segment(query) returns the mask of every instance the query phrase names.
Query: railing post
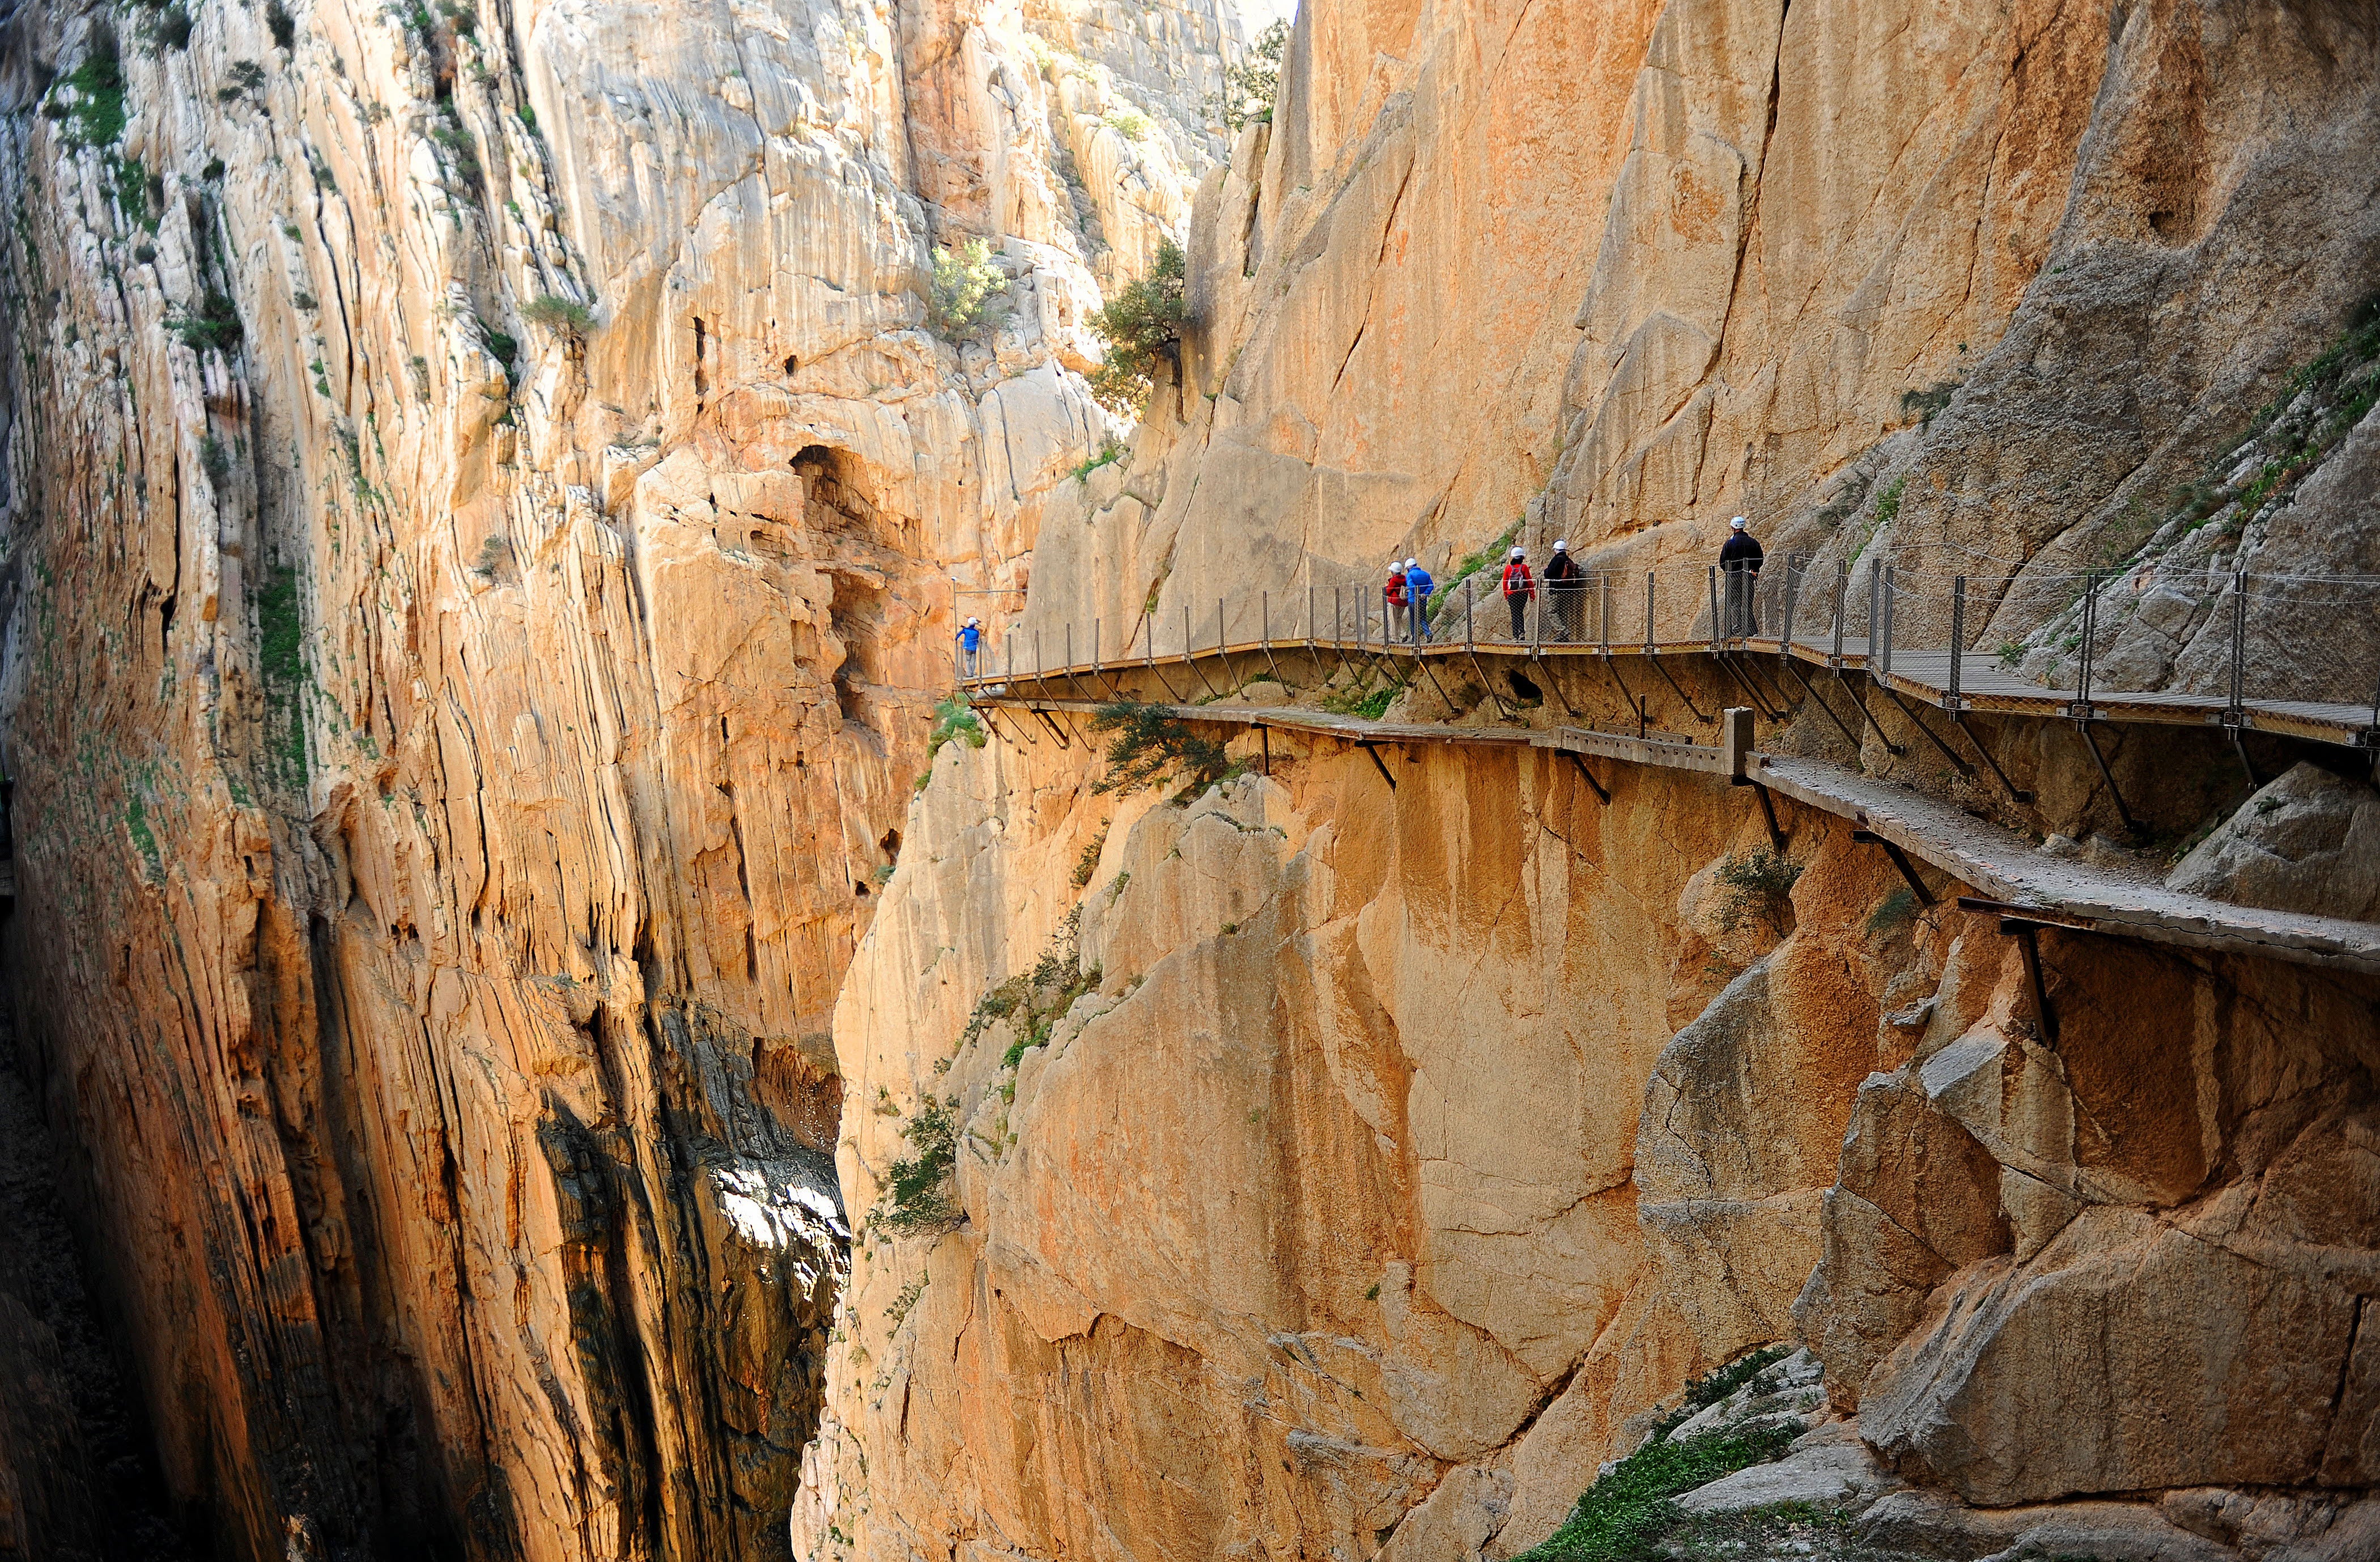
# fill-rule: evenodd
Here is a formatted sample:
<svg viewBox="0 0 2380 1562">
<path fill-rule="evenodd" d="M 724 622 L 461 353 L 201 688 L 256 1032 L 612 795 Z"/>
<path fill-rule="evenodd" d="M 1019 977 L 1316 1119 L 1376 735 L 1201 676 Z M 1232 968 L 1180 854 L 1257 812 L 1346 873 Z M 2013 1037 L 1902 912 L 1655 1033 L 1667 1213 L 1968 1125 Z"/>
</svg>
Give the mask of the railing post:
<svg viewBox="0 0 2380 1562">
<path fill-rule="evenodd" d="M 1655 621 L 1655 572 L 1649 569 L 1645 572 L 1645 651 L 1648 656 L 1656 653 Z"/>
<path fill-rule="evenodd" d="M 1217 602 L 1218 611 L 1218 651 L 1219 658 L 1225 656 L 1226 647 L 1226 622 L 1223 598 L 1219 597 Z M 1228 673 L 1228 663 L 1225 669 Z"/>
<path fill-rule="evenodd" d="M 1260 641 L 1264 649 L 1269 652 L 1270 648 L 1269 621 L 1269 590 L 1260 593 Z"/>
<path fill-rule="evenodd" d="M 1867 616 L 1868 644 L 1867 665 L 1872 668 L 1875 664 L 1881 602 L 1882 559 L 1875 556 L 1870 561 L 1868 575 L 1868 613 Z"/>
<path fill-rule="evenodd" d="M 1091 636 L 1091 654 L 1090 670 L 1095 673 L 1100 671 L 1100 656 L 1099 639 L 1100 620 L 1096 615 L 1093 621 Z"/>
<path fill-rule="evenodd" d="M 1839 569 L 1838 585 L 1832 606 L 1832 622 L 1830 665 L 1839 672 L 1843 664 L 1848 587 L 1848 560 Z"/>
<path fill-rule="evenodd" d="M 1883 616 L 1881 642 L 1881 669 L 1884 676 L 1889 677 L 1892 666 L 1892 641 L 1897 574 L 1891 564 L 1887 564 L 1881 574 L 1880 605 Z"/>
<path fill-rule="evenodd" d="M 1606 569 L 1597 571 L 1598 586 L 1598 617 L 1600 644 L 1603 655 L 1609 657 L 1610 641 L 1610 616 L 1609 613 L 1611 571 Z"/>
<path fill-rule="evenodd" d="M 1475 577 L 1465 576 L 1463 582 L 1465 593 L 1464 615 L 1464 640 L 1467 651 L 1475 646 L 1474 619 L 1475 592 Z"/>
<path fill-rule="evenodd" d="M 1310 653 L 1314 650 L 1317 626 L 1317 588 L 1309 579 L 1308 596 L 1308 612 L 1305 644 Z"/>
<path fill-rule="evenodd" d="M 2225 724 L 2236 728 L 2244 725 L 2244 659 L 2246 633 L 2245 570 L 2233 571 L 2228 701 Z"/>
<path fill-rule="evenodd" d="M 1193 644 L 1192 616 L 1190 608 L 1185 600 L 1182 610 L 1184 628 L 1184 639 L 1183 653 L 1183 659 L 1185 665 L 1192 661 Z"/>
<path fill-rule="evenodd" d="M 1711 620 L 1711 652 L 1714 656 L 1721 654 L 1723 624 L 1721 619 L 1718 583 L 1718 567 L 1715 565 L 1706 567 Z"/>
<path fill-rule="evenodd" d="M 1033 633 L 1035 678 L 1038 687 L 1046 692 L 1046 682 L 1040 632 L 1037 628 Z"/>
<path fill-rule="evenodd" d="M 2086 572 L 2082 604 L 2076 715 L 2088 720 L 2091 706 L 2095 616 L 2096 578 Z"/>
<path fill-rule="evenodd" d="M 1793 628 L 1798 601 L 1799 574 L 1796 555 L 1789 554 L 1785 561 L 1784 600 L 1780 641 L 1780 653 L 1789 653 L 1793 639 Z"/>
<path fill-rule="evenodd" d="M 1532 660 L 1540 659 L 1542 627 L 1546 598 L 1541 581 L 1533 588 L 1531 594 L 1524 598 L 1524 609 L 1529 624 L 1528 653 Z"/>
<path fill-rule="evenodd" d="M 1948 691 L 1948 708 L 1954 712 L 1961 709 L 1961 666 L 1963 649 L 1967 578 L 1962 574 L 1954 577 L 1953 582 Z"/>
</svg>

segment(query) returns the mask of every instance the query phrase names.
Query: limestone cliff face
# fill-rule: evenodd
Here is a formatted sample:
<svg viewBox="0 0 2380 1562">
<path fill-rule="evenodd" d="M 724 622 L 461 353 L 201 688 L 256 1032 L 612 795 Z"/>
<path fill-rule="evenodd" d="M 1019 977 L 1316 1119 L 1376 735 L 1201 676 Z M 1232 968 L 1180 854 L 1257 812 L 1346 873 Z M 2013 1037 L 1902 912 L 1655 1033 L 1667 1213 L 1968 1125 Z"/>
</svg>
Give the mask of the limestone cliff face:
<svg viewBox="0 0 2380 1562">
<path fill-rule="evenodd" d="M 16 855 L 6 949 L 29 1072 L 75 1158 L 67 1196 L 184 1516 L 227 1556 L 710 1556 L 782 1555 L 799 1450 L 813 1427 L 845 1231 L 832 1165 L 842 1089 L 827 1034 L 837 982 L 895 858 L 948 644 L 951 569 L 997 577 L 1029 543 L 1050 492 L 1106 433 L 1078 378 L 1099 278 L 1128 275 L 1219 150 L 1197 110 L 1241 25 L 1218 6 L 910 7 L 802 0 L 748 7 L 282 6 L 18 7 L 6 23 L 8 411 L 1 711 Z M 996 330 L 957 345 L 928 328 L 929 248 L 987 238 L 1007 279 Z M 1103 168 L 1099 199 L 1077 208 L 1065 158 Z"/>
<path fill-rule="evenodd" d="M 1002 721 L 1000 742 L 943 750 L 835 1015 L 835 1050 L 852 1098 L 838 1164 L 858 1231 L 822 1434 L 795 1519 L 798 1555 L 1506 1556 L 1537 1542 L 1680 1381 L 1760 1342 L 1807 1339 L 1859 1436 L 1945 1502 L 1996 1506 L 2209 1487 L 2287 1487 L 2319 1507 L 2371 1483 L 2366 1376 L 2374 995 L 2362 979 L 2052 936 L 2058 1046 L 2034 1030 L 2022 963 L 1991 920 L 1914 907 L 1887 863 L 1822 820 L 1792 821 L 1791 907 L 1746 921 L 1717 873 L 1768 836 L 1741 792 L 1621 770 L 1607 809 L 1555 763 L 1415 750 L 1387 787 L 1364 754 L 1274 739 L 1272 775 L 1169 803 L 1099 795 L 1098 750 Z M 2196 535 L 2166 506 L 2380 280 L 2371 126 L 2380 36 L 2356 7 L 1665 4 L 1435 8 L 1314 2 L 1300 15 L 1273 123 L 1244 134 L 1197 198 L 1182 383 L 1153 404 L 1130 462 L 1060 493 L 1041 518 L 1023 628 L 1182 640 L 1253 635 L 1259 590 L 1295 623 L 1308 586 L 1368 581 L 1390 553 L 1441 565 L 1508 527 L 1630 569 L 1707 557 L 1730 513 L 1757 512 L 1772 549 L 2055 573 L 2165 537 L 2178 568 L 2367 569 L 2373 531 L 2352 509 L 2380 439 L 2370 412 L 2289 502 Z M 2360 814 L 2301 775 L 2264 799 L 2288 829 L 2238 826 L 2176 872 L 2247 898 L 2329 880 Z M 958 1212 L 923 1232 L 877 1218 L 921 1118 L 953 1116 Z M 2199 749 L 2127 736 L 2119 775 L 2180 836 L 2215 802 Z M 2105 792 L 2030 736 L 1992 737 L 2037 799 L 2029 827 L 2082 836 L 2108 812 Z M 2204 622 L 2165 615 L 2145 582 L 2125 653 L 2173 665 Z M 1942 780 L 1875 739 L 1838 758 L 1921 787 Z"/>
</svg>

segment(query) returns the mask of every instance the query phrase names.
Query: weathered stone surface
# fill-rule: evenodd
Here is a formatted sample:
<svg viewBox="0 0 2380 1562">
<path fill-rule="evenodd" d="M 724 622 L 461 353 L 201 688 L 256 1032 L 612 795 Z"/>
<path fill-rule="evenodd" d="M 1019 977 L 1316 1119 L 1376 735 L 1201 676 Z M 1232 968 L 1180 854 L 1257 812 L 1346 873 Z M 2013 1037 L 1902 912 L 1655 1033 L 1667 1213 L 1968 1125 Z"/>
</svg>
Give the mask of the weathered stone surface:
<svg viewBox="0 0 2380 1562">
<path fill-rule="evenodd" d="M 2030 1260 L 1991 1259 L 1972 1266 L 1937 1294 L 1933 1316 L 1874 1372 L 1862 1398 L 1861 1433 L 1904 1466 L 1929 1473 L 1973 1502 L 2000 1505 L 2085 1493 L 2225 1483 L 2354 1486 L 2369 1480 L 2373 1454 L 2365 1348 L 2358 1326 L 2367 1264 L 2340 1255 L 2369 1252 L 2379 1237 L 2380 1168 L 2368 1104 L 2323 1112 L 2258 1175 L 2165 1218 L 2137 1208 L 2092 1205 Z M 2034 1438 L 2019 1429 L 2052 1421 L 2061 1429 L 2057 1439 Z"/>
<path fill-rule="evenodd" d="M 2168 875 L 2168 886 L 2192 893 L 2211 893 L 2252 905 L 2380 921 L 2380 797 L 2372 787 L 2302 762 L 2258 791 L 2240 811 L 2187 855 Z"/>
<path fill-rule="evenodd" d="M 11 995 L 50 1121 L 79 1148 L 68 1190 L 159 1436 L 167 1483 L 225 1556 L 782 1556 L 799 1451 L 816 1416 L 845 1235 L 831 1169 L 843 1096 L 827 1032 L 844 967 L 892 865 L 948 657 L 951 570 L 1013 580 L 1049 497 L 1111 430 L 1083 385 L 1098 275 L 1127 274 L 1220 143 L 1189 116 L 1238 19 L 1227 7 L 922 6 L 775 0 L 754 6 L 31 8 L 13 18 L 7 128 L 8 421 L 0 708 L 14 830 Z M 1110 149 L 1118 235 L 1099 250 L 1065 191 L 1034 28 L 1113 35 L 1088 114 L 1138 102 L 1162 122 L 1146 155 Z M 981 235 L 1011 278 L 997 330 L 958 345 L 928 328 L 929 250 Z"/>
<path fill-rule="evenodd" d="M 1679 1506 L 1692 1515 L 1713 1515 L 1749 1512 L 1792 1503 L 1835 1508 L 1861 1508 L 1900 1483 L 1893 1474 L 1854 1434 L 1839 1422 L 1808 1433 L 1779 1460 L 1753 1466 L 1679 1496 Z"/>
</svg>

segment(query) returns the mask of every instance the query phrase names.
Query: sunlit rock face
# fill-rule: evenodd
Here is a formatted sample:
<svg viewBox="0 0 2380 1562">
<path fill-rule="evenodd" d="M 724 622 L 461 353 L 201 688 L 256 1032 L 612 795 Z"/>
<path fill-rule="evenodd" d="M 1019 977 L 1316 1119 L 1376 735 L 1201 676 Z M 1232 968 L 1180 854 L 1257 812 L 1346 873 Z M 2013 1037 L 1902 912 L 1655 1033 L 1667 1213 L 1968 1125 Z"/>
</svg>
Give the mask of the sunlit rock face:
<svg viewBox="0 0 2380 1562">
<path fill-rule="evenodd" d="M 1053 490 L 1114 431 L 1084 388 L 1100 287 L 1135 275 L 1221 148 L 1200 108 L 1246 32 L 1228 7 L 895 7 L 799 1 L 736 6 L 20 8 L 8 30 L 6 634 L 0 692 L 17 894 L 6 937 L 22 1056 L 73 1156 L 67 1201 L 183 1517 L 226 1556 L 778 1556 L 822 1381 L 848 1226 L 831 1162 L 844 1093 L 828 1036 L 837 985 L 896 858 L 952 633 L 951 573 L 1013 579 Z M 964 341 L 929 315 L 932 254 L 973 241 L 998 270 L 994 320 Z"/>
<path fill-rule="evenodd" d="M 1510 1556 L 1541 1540 L 1682 1381 L 1760 1343 L 1801 1338 L 1820 1361 L 1834 1437 L 1947 1513 L 2130 1494 L 2143 1534 L 2247 1504 L 2234 1488 L 2289 1487 L 2305 1513 L 2348 1501 L 2373 1424 L 2355 1342 L 2371 1231 L 2352 1191 L 2363 1186 L 2376 1033 L 2368 979 L 2045 934 L 2061 1039 L 2051 1045 L 2017 949 L 1993 921 L 1916 901 L 1884 858 L 1823 818 L 1783 821 L 1797 874 L 1782 904 L 1747 913 L 1724 869 L 1771 842 L 1748 792 L 1619 767 L 1608 807 L 1554 759 L 1432 747 L 1367 755 L 1273 735 L 1270 775 L 1171 798 L 1099 793 L 1100 749 L 1002 718 L 988 747 L 946 746 L 908 818 L 906 851 L 838 1001 L 833 1043 L 851 1099 L 838 1164 L 858 1236 L 822 1432 L 794 1520 L 799 1555 Z M 2046 577 L 2123 563 L 2113 663 L 2201 688 L 2218 628 L 2197 586 L 2223 570 L 2369 572 L 2375 532 L 2350 510 L 2380 424 L 2352 403 L 2318 459 L 2240 428 L 2339 341 L 2380 273 L 2372 31 L 2345 6 L 2239 17 L 2183 7 L 1632 5 L 1419 8 L 1315 1 L 1298 18 L 1272 122 L 1241 134 L 1194 202 L 1184 359 L 1121 462 L 1057 493 L 1038 528 L 1018 653 L 1287 636 L 1409 553 L 1439 571 L 1512 529 L 1539 561 L 1558 536 L 1598 567 L 1701 569 L 1734 513 L 1819 566 Z M 2196 852 L 2133 866 L 2250 902 L 2360 907 L 2358 783 L 2298 774 Z M 2174 847 L 2249 789 L 2212 743 L 2123 734 L 2112 770 Z M 2047 834 L 2113 817 L 2100 775 L 2068 732 L 1988 733 Z M 1998 810 L 1910 733 L 1841 740 L 1811 719 L 1775 740 Z M 941 1116 L 953 1129 L 953 1209 L 905 1224 L 892 1178 Z M 2178 485 L 2249 490 L 2267 448 L 2303 466 L 2285 497 L 2192 510 Z M 2044 613 L 2013 590 L 1969 622 L 2034 655 Z M 1499 720 L 1475 687 L 1408 693 L 1403 713 Z"/>
</svg>

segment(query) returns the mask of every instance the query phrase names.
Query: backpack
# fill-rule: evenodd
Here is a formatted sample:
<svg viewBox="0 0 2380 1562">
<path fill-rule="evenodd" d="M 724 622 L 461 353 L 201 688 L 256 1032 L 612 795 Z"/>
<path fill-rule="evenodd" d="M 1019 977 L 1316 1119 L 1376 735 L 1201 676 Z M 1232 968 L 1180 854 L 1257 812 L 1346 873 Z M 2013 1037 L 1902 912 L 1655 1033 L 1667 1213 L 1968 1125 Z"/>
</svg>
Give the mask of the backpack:
<svg viewBox="0 0 2380 1562">
<path fill-rule="evenodd" d="M 1388 577 L 1384 595 L 1390 604 L 1402 605 L 1405 600 L 1406 575 L 1401 567 L 1391 571 Z"/>
<path fill-rule="evenodd" d="M 1533 594 L 1534 581 L 1525 562 L 1515 560 L 1507 564 L 1502 575 L 1502 591 L 1506 596 Z"/>
</svg>

